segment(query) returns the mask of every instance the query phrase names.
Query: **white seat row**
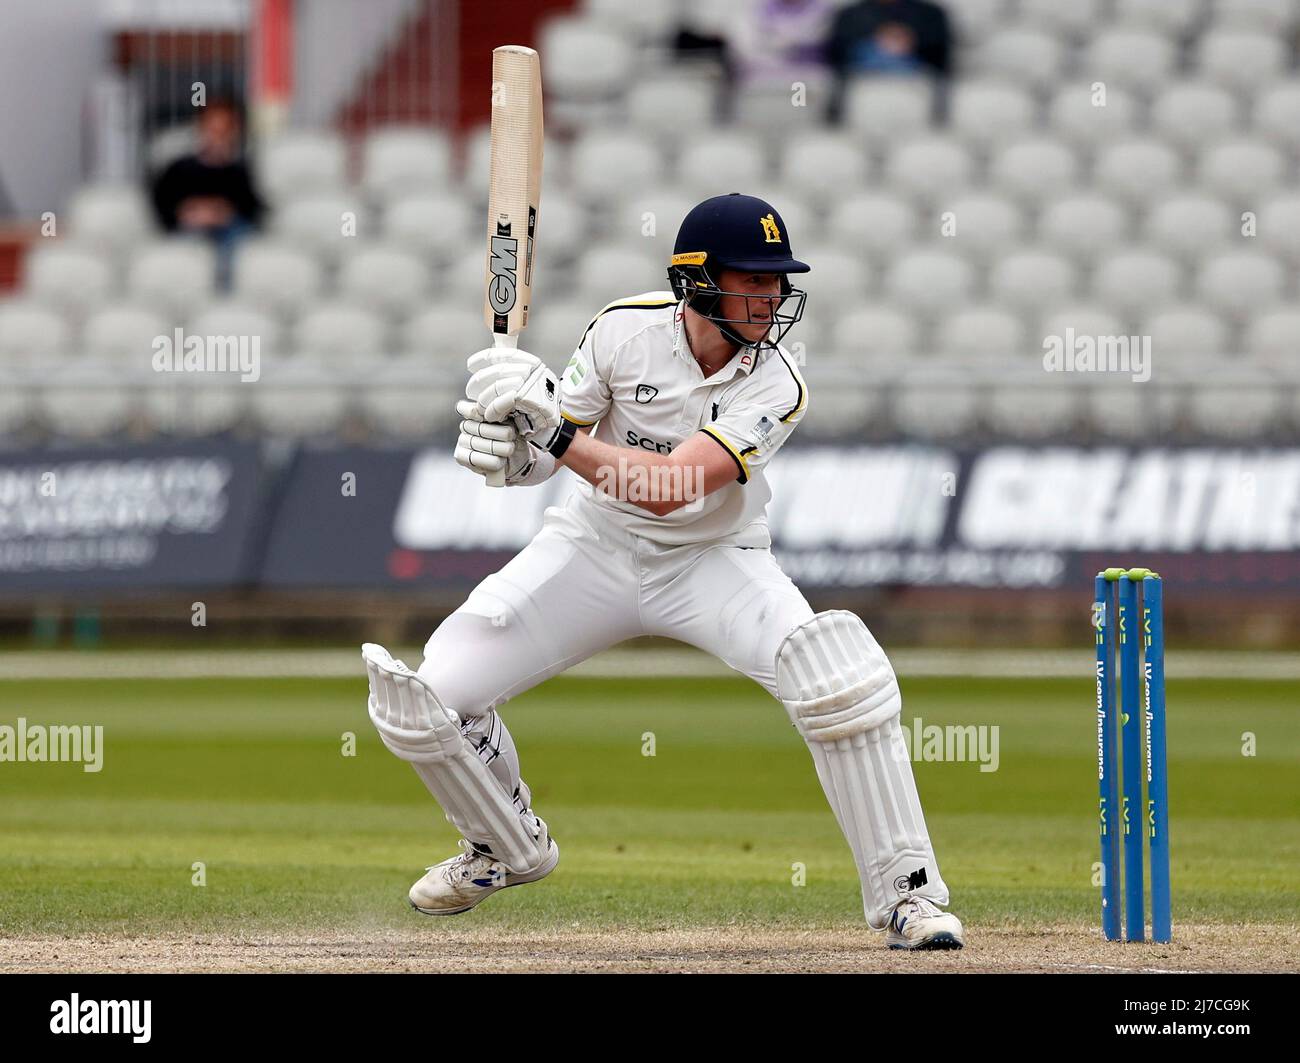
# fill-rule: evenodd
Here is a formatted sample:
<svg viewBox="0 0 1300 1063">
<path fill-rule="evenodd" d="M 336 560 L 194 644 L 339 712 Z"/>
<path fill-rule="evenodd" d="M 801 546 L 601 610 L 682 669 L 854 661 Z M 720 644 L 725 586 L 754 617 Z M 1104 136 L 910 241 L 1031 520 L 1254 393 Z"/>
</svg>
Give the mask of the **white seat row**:
<svg viewBox="0 0 1300 1063">
<path fill-rule="evenodd" d="M 920 438 L 957 439 L 982 430 L 1022 438 L 1048 438 L 1085 432 L 1106 438 L 1173 439 L 1183 430 L 1197 437 L 1243 440 L 1300 429 L 1300 381 L 1266 369 L 1190 359 L 1176 371 L 1157 373 L 1143 383 L 1123 374 L 1047 374 L 1031 363 L 993 363 L 976 367 L 959 362 L 921 362 L 868 374 L 849 362 L 812 361 L 803 368 L 818 414 L 806 422 L 804 439 L 902 431 Z M 66 366 L 58 375 L 36 374 L 5 390 L 0 402 L 0 435 L 37 423 L 67 438 L 102 438 L 132 427 L 182 435 L 208 434 L 245 425 L 273 435 L 295 437 L 331 435 L 358 419 L 376 433 L 421 440 L 454 427 L 456 387 L 424 358 L 412 357 L 336 368 L 300 362 L 271 365 L 254 385 L 228 375 L 177 374 L 145 380 L 125 376 L 117 367 L 90 362 Z"/>
</svg>

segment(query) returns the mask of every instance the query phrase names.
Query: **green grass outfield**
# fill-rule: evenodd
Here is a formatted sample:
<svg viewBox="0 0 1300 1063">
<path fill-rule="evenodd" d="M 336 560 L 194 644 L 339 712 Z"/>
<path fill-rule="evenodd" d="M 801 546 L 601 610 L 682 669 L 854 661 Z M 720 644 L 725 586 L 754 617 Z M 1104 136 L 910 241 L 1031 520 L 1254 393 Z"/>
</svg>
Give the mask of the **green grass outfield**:
<svg viewBox="0 0 1300 1063">
<path fill-rule="evenodd" d="M 356 679 L 0 680 L 0 723 L 103 724 L 104 770 L 90 775 L 77 764 L 0 763 L 0 934 L 410 927 L 404 892 L 424 867 L 453 853 L 455 836 L 410 768 L 383 749 L 364 712 L 365 681 Z M 681 927 L 736 924 L 801 927 L 861 925 L 861 901 L 850 855 L 819 789 L 810 758 L 776 701 L 741 678 L 558 678 L 505 706 L 539 810 L 562 847 L 560 868 L 545 883 L 497 895 L 464 920 L 510 928 Z M 954 909 L 970 924 L 1095 926 L 1098 919 L 1095 748 L 1092 683 L 1085 679 L 903 678 L 906 723 L 998 725 L 999 770 L 981 773 L 977 763 L 917 762 L 917 778 Z M 1168 695 L 1175 922 L 1296 922 L 1300 916 L 1300 681 L 1170 680 Z M 345 730 L 357 734 L 357 756 L 340 755 Z M 191 885 L 194 862 L 206 864 L 207 886 Z M 642 755 L 644 733 L 653 731 L 657 755 Z M 1243 732 L 1255 735 L 1255 756 L 1243 756 Z M 791 884 L 795 864 L 806 867 L 806 885 Z"/>
</svg>

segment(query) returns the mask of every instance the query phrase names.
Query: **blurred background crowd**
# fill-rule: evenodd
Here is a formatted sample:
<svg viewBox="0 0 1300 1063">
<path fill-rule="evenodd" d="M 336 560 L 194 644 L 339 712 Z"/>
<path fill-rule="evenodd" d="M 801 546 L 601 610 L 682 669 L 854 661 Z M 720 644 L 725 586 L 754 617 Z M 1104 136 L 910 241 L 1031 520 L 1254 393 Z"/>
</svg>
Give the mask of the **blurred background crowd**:
<svg viewBox="0 0 1300 1063">
<path fill-rule="evenodd" d="M 484 340 L 477 301 L 486 164 L 487 54 L 506 28 L 542 48 L 548 98 L 548 136 L 536 315 L 526 345 L 560 363 L 593 313 L 609 300 L 663 287 L 666 253 L 682 213 L 703 196 L 742 188 L 768 197 L 784 214 L 799 254 L 813 265 L 807 319 L 790 337 L 820 404 L 808 434 L 922 437 L 1271 438 L 1300 428 L 1297 279 L 1300 262 L 1300 98 L 1295 0 L 858 0 L 669 0 L 464 4 L 435 0 L 351 5 L 218 3 L 131 3 L 93 5 L 98 46 L 75 111 L 28 113 L 76 145 L 76 186 L 30 162 L 8 176 L 7 289 L 0 307 L 0 432 L 102 437 L 124 432 L 205 433 L 242 428 L 295 437 L 392 432 L 414 439 L 451 423 L 451 404 L 434 400 L 385 418 L 392 397 L 455 366 Z M 140 352 L 178 326 L 202 334 L 259 335 L 266 370 L 256 390 L 226 381 L 159 379 Z M 1069 329 L 1086 336 L 1149 337 L 1155 376 L 1140 388 L 1111 373 L 1080 380 L 1042 372 L 1043 339 Z M 37 6 L 14 2 L 10 18 L 40 20 Z M 23 145 L 11 116 L 11 157 Z"/>
<path fill-rule="evenodd" d="M 0 52 L 0 131 L 0 441 L 8 451 L 236 439 L 280 455 L 345 446 L 446 448 L 466 357 L 488 339 L 481 312 L 491 49 L 502 42 L 533 44 L 543 56 L 548 131 L 533 317 L 523 343 L 558 368 L 603 304 L 666 286 L 665 267 L 680 217 L 702 198 L 735 189 L 767 197 L 784 216 L 797 256 L 811 264 L 807 313 L 786 341 L 808 380 L 813 403 L 791 448 L 840 447 L 837 468 L 865 476 L 837 493 L 880 492 L 883 481 L 842 448 L 941 447 L 939 465 L 972 473 L 999 446 L 1046 461 L 1057 447 L 1205 448 L 1212 474 L 1186 473 L 1182 497 L 1216 475 L 1226 486 L 1207 504 L 1242 518 L 1236 541 L 1285 586 L 1300 585 L 1300 571 L 1278 569 L 1300 544 L 1300 498 L 1292 445 L 1300 429 L 1300 2 L 1289 0 L 767 0 L 61 0 L 9 0 Z M 933 552 L 973 542 L 964 510 L 915 519 L 917 555 L 863 575 L 858 586 L 1014 582 L 1010 554 L 1000 575 L 972 576 Z M 188 336 L 254 339 L 261 360 L 255 382 L 231 373 L 158 372 L 154 352 L 179 329 Z M 1227 539 L 1210 516 L 1198 530 L 1124 539 L 1078 528 L 1075 540 L 1033 545 L 1096 552 L 1214 550 Z M 1082 340 L 1144 363 L 1055 372 L 1044 349 Z M 398 575 L 429 574 L 427 544 L 395 517 Z M 1231 501 L 1243 483 L 1278 505 L 1269 520 Z M 1272 481 L 1237 469 L 1248 448 L 1268 448 Z M 1021 483 L 986 496 L 1011 513 L 1029 490 Z M 836 534 L 871 523 L 866 514 L 826 518 Z M 1080 574 L 1056 564 L 1040 582 L 1062 589 Z M 916 510 L 903 486 L 881 504 L 892 513 Z M 843 575 L 841 541 L 817 563 Z M 1184 552 L 1189 579 L 1213 566 Z M 1239 565 L 1212 578 L 1250 581 Z"/>
</svg>

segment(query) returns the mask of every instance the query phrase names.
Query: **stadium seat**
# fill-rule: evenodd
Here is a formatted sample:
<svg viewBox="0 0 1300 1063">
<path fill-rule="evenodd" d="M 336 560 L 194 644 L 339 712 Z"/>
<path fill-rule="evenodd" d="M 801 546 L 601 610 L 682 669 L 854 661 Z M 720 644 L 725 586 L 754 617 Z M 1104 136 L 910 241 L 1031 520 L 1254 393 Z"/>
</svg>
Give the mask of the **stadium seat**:
<svg viewBox="0 0 1300 1063">
<path fill-rule="evenodd" d="M 1024 220 L 1020 211 L 1012 201 L 994 195 L 977 193 L 956 198 L 949 204 L 942 205 L 944 214 L 951 213 L 955 224 L 955 234 L 944 237 L 956 250 L 969 257 L 982 260 L 1005 250 L 1020 240 L 1024 230 Z M 936 231 L 943 231 L 936 219 Z"/>
<path fill-rule="evenodd" d="M 597 309 L 609 302 L 651 290 L 657 290 L 663 287 L 666 264 L 658 259 L 647 249 L 624 246 L 593 247 L 579 261 L 574 281 L 576 291 L 590 298 L 592 305 Z"/>
<path fill-rule="evenodd" d="M 859 438 L 865 433 L 878 430 L 883 420 L 886 393 L 879 378 L 873 374 L 870 378 L 863 375 L 862 366 L 819 357 L 812 360 L 800 370 L 816 403 L 817 415 L 804 418 L 800 428 L 801 433 L 808 429 L 808 439 L 823 439 L 844 442 L 846 436 Z"/>
<path fill-rule="evenodd" d="M 743 130 L 725 129 L 705 130 L 688 137 L 683 145 L 677 168 L 678 180 L 683 190 L 703 198 L 736 190 L 737 174 L 744 174 L 747 181 L 762 180 L 768 176 L 768 156 L 757 137 Z"/>
<path fill-rule="evenodd" d="M 817 245 L 809 244 L 797 249 L 796 254 L 813 268 L 811 272 L 792 278 L 793 283 L 808 290 L 809 308 L 838 308 L 857 305 L 863 298 L 867 290 L 869 278 L 867 267 L 861 257 L 831 245 Z"/>
<path fill-rule="evenodd" d="M 961 39 L 978 42 L 1004 24 L 1007 17 L 1009 5 L 1008 0 L 945 0 L 944 7 Z"/>
<path fill-rule="evenodd" d="M 1127 315 L 1148 312 L 1153 308 L 1172 301 L 1178 296 L 1182 278 L 1179 268 L 1174 260 L 1154 250 L 1141 247 L 1132 247 L 1120 251 L 1098 262 L 1094 276 L 1094 293 L 1105 304 Z"/>
<path fill-rule="evenodd" d="M 942 248 L 913 249 L 896 259 L 885 276 L 884 288 L 889 298 L 917 314 L 933 317 L 964 305 L 970 298 L 975 286 L 974 268 L 964 259 Z"/>
<path fill-rule="evenodd" d="M 1296 27 L 1298 13 L 1293 0 L 1215 0 L 1212 11 L 1217 22 L 1228 25 L 1254 28 L 1266 33 L 1280 33 Z"/>
<path fill-rule="evenodd" d="M 1300 194 L 1291 194 L 1269 200 L 1260 209 L 1258 215 L 1258 239 L 1272 253 L 1289 262 L 1293 269 L 1300 268 Z"/>
<path fill-rule="evenodd" d="M 954 359 L 1003 359 L 1020 357 L 1026 353 L 1026 330 L 1020 317 L 995 306 L 984 305 L 959 310 L 943 319 L 937 328 L 935 345 L 939 356 Z"/>
<path fill-rule="evenodd" d="M 1167 37 L 1147 30 L 1121 27 L 1104 29 L 1091 40 L 1081 58 L 1080 73 L 1085 80 L 1106 82 L 1139 94 L 1148 95 L 1168 81 L 1176 59 L 1176 47 Z"/>
<path fill-rule="evenodd" d="M 1167 374 L 1161 369 L 1155 369 L 1150 380 L 1136 383 L 1128 373 L 1098 373 L 1085 381 L 1087 418 L 1100 435 L 1143 445 L 1153 439 L 1163 439 L 1173 434 L 1178 426 L 1186 388 L 1170 382 Z"/>
<path fill-rule="evenodd" d="M 1107 306 L 1083 303 L 1062 304 L 1047 311 L 1042 317 L 1038 331 L 1039 344 L 1037 350 L 1043 352 L 1042 340 L 1051 337 L 1064 338 L 1070 332 L 1077 336 L 1115 336 L 1128 333 L 1124 321 Z"/>
<path fill-rule="evenodd" d="M 1176 153 L 1161 141 L 1153 139 L 1134 138 L 1121 141 L 1101 150 L 1095 164 L 1094 180 L 1100 190 L 1129 204 L 1141 205 L 1168 196 L 1181 179 L 1183 170 L 1182 164 Z"/>
<path fill-rule="evenodd" d="M 585 329 L 602 307 L 584 299 L 571 297 L 563 300 L 550 301 L 539 307 L 535 321 L 530 323 L 525 343 L 528 348 L 556 371 L 561 371 L 582 338 Z"/>
<path fill-rule="evenodd" d="M 1222 140 L 1241 130 L 1241 115 L 1237 102 L 1231 94 L 1216 84 L 1205 81 L 1183 81 L 1166 86 L 1153 102 L 1151 110 L 1151 128 L 1168 143 L 1184 150 L 1196 150 L 1208 143 Z"/>
<path fill-rule="evenodd" d="M 437 360 L 461 367 L 471 354 L 492 344 L 481 306 L 473 306 L 462 303 L 438 302 L 431 306 L 421 308 L 403 323 L 400 330 L 399 351 L 402 356 L 415 356 Z M 535 322 L 530 318 L 524 346 L 531 350 L 535 342 Z"/>
<path fill-rule="evenodd" d="M 833 202 L 847 191 L 864 186 L 867 181 L 867 161 L 864 150 L 838 132 L 819 132 L 799 136 L 783 146 L 780 179 L 818 204 Z"/>
<path fill-rule="evenodd" d="M 257 307 L 232 299 L 222 299 L 209 304 L 192 316 L 184 325 L 186 335 L 209 336 L 257 337 L 262 358 L 268 361 L 280 360 L 284 354 L 283 329 L 275 318 Z"/>
<path fill-rule="evenodd" d="M 951 196 L 967 189 L 972 183 L 973 165 L 969 153 L 954 139 L 937 136 L 927 136 L 903 143 L 890 154 L 886 162 L 886 179 L 890 190 L 915 202 L 929 206 L 945 196 Z"/>
<path fill-rule="evenodd" d="M 1221 357 L 1234 353 L 1228 350 L 1229 328 L 1223 319 L 1214 313 L 1196 304 L 1176 304 L 1149 315 L 1137 325 L 1139 334 L 1151 337 L 1153 357 L 1159 364 L 1168 364 L 1167 360 L 1195 357 Z"/>
<path fill-rule="evenodd" d="M 680 4 L 663 0 L 644 3 L 628 3 L 624 0 L 586 0 L 583 6 L 587 15 L 596 20 L 607 21 L 618 26 L 627 32 L 648 40 L 660 40 L 668 36 L 676 26 L 680 13 Z"/>
<path fill-rule="evenodd" d="M 246 416 L 256 385 L 242 382 L 236 374 L 183 373 L 158 375 L 141 390 L 143 409 L 156 431 L 184 437 L 202 436 L 230 430 L 239 424 Z"/>
<path fill-rule="evenodd" d="M 651 142 L 631 132 L 596 130 L 581 135 L 574 145 L 571 157 L 574 193 L 581 199 L 603 202 L 635 190 L 661 186 L 665 179 L 663 153 Z"/>
<path fill-rule="evenodd" d="M 1233 213 L 1225 203 L 1211 196 L 1191 193 L 1178 195 L 1153 205 L 1145 224 L 1145 238 L 1155 247 L 1166 253 L 1188 260 L 1198 260 L 1223 243 L 1236 228 Z"/>
<path fill-rule="evenodd" d="M 916 214 L 910 203 L 900 197 L 869 192 L 859 192 L 848 195 L 832 207 L 827 226 L 827 236 L 831 242 L 847 247 L 878 262 L 886 261 L 912 244 L 917 228 Z"/>
<path fill-rule="evenodd" d="M 1197 174 L 1203 185 L 1242 209 L 1250 209 L 1281 186 L 1287 170 L 1287 163 L 1281 152 L 1269 144 L 1254 139 L 1233 141 L 1208 148 L 1201 156 Z"/>
<path fill-rule="evenodd" d="M 69 232 L 79 244 L 98 248 L 109 254 L 118 255 L 153 236 L 156 226 L 152 212 L 140 188 L 134 185 L 103 184 L 83 187 L 74 194 L 68 206 Z"/>
<path fill-rule="evenodd" d="M 166 315 L 186 315 L 213 296 L 215 269 L 215 256 L 209 243 L 193 239 L 177 238 L 144 245 L 136 250 L 128 266 L 126 286 L 128 296 L 153 306 Z"/>
<path fill-rule="evenodd" d="M 44 305 L 27 298 L 19 298 L 0 300 L 0 364 L 6 374 L 19 366 L 47 367 L 56 359 L 66 356 L 70 352 L 71 330 L 64 316 Z"/>
<path fill-rule="evenodd" d="M 1090 35 L 1096 26 L 1104 22 L 1102 14 L 1103 0 L 1076 0 L 1063 4 L 1056 0 L 1019 0 L 1018 13 L 1022 24 L 1042 29 L 1063 38 L 1078 39 Z"/>
<path fill-rule="evenodd" d="M 1295 365 L 1300 347 L 1300 308 L 1291 307 L 1273 310 L 1253 316 L 1245 329 L 1244 346 L 1247 353 L 1254 358 L 1273 361 L 1285 361 Z"/>
<path fill-rule="evenodd" d="M 1194 46 L 1193 66 L 1200 75 L 1237 92 L 1254 92 L 1281 76 L 1287 61 L 1287 47 L 1281 38 L 1263 33 L 1239 30 L 1234 28 L 1208 32 L 1199 37 Z"/>
<path fill-rule="evenodd" d="M 601 101 L 622 95 L 629 82 L 636 79 L 636 51 L 625 33 L 604 21 L 573 16 L 560 15 L 548 19 L 542 27 L 538 49 L 546 58 L 543 71 L 544 86 L 548 99 L 584 102 Z"/>
<path fill-rule="evenodd" d="M 1001 437 L 1030 441 L 1058 438 L 1072 434 L 1081 418 L 1086 398 L 1086 389 L 1076 374 L 1046 374 L 1035 361 L 1026 361 L 1017 366 L 992 363 L 980 372 L 983 417 L 994 432 Z"/>
<path fill-rule="evenodd" d="M 58 374 L 45 377 L 38 389 L 37 407 L 41 416 L 55 434 L 69 439 L 88 440 L 111 435 L 125 429 L 137 405 L 137 392 L 119 370 L 82 360 L 75 360 L 65 364 Z"/>
<path fill-rule="evenodd" d="M 1242 320 L 1271 307 L 1281 299 L 1287 274 L 1280 263 L 1269 255 L 1255 251 L 1233 249 L 1205 259 L 1200 265 L 1195 282 L 1196 293 L 1201 300 L 1230 318 Z"/>
<path fill-rule="evenodd" d="M 1053 134 L 1077 150 L 1093 151 L 1099 147 L 1130 136 L 1137 125 L 1138 107 L 1133 96 L 1118 86 L 1107 83 L 1104 87 L 1104 96 L 1099 96 L 1089 82 L 1068 83 L 1057 91 L 1049 104 L 1047 126 Z"/>
<path fill-rule="evenodd" d="M 252 413 L 262 430 L 275 437 L 299 439 L 334 433 L 341 427 L 351 392 L 340 386 L 336 377 L 325 368 L 302 359 L 268 366 L 256 387 L 251 389 L 250 404 Z"/>
<path fill-rule="evenodd" d="M 26 293 L 53 308 L 73 316 L 83 316 L 104 302 L 114 289 L 113 272 L 109 262 L 93 248 L 66 241 L 47 241 L 34 244 L 27 257 L 24 268 Z"/>
<path fill-rule="evenodd" d="M 314 191 L 331 191 L 346 184 L 345 148 L 341 137 L 334 133 L 300 131 L 284 134 L 268 142 L 255 158 L 260 190 L 275 202 L 291 196 L 295 197 Z"/>
<path fill-rule="evenodd" d="M 953 91 L 950 109 L 950 121 L 953 132 L 968 146 L 983 148 L 1017 139 L 1028 134 L 1035 117 L 1035 104 L 1026 90 L 1001 80 L 959 81 Z"/>
<path fill-rule="evenodd" d="M 428 299 L 433 287 L 433 273 L 422 259 L 402 248 L 386 244 L 367 246 L 348 257 L 339 271 L 338 291 L 341 296 L 391 318 L 408 315 Z M 475 263 L 474 289 L 481 301 L 485 261 L 484 247 L 480 242 Z"/>
<path fill-rule="evenodd" d="M 1058 305 L 1072 296 L 1077 282 L 1076 270 L 1066 258 L 1047 250 L 1025 248 L 1008 254 L 993 262 L 989 277 L 989 296 L 998 304 L 1025 312 L 1036 311 L 1047 305 Z"/>
<path fill-rule="evenodd" d="M 717 116 L 718 82 L 710 77 L 689 77 L 675 71 L 664 75 L 647 77 L 633 84 L 627 95 L 627 116 L 629 128 L 650 134 L 663 145 L 675 147 L 684 130 L 708 127 L 715 123 Z"/>
<path fill-rule="evenodd" d="M 990 185 L 993 190 L 1018 202 L 1036 205 L 1073 188 L 1080 179 L 1080 163 L 1074 153 L 1063 144 L 1055 140 L 1035 138 L 1014 143 L 997 153 L 990 166 Z"/>
<path fill-rule="evenodd" d="M 1143 28 L 1162 33 L 1171 38 L 1179 39 L 1190 31 L 1203 14 L 1204 0 L 1123 0 L 1115 6 L 1114 13 L 1122 25 L 1134 28 Z"/>
<path fill-rule="evenodd" d="M 451 179 L 451 157 L 450 146 L 444 133 L 423 127 L 390 127 L 377 129 L 366 137 L 362 149 L 361 187 L 377 203 L 399 196 L 447 186 Z"/>
<path fill-rule="evenodd" d="M 424 357 L 406 357 L 386 363 L 384 372 L 362 382 L 356 389 L 357 402 L 372 432 L 378 436 L 402 440 L 427 441 L 430 435 L 441 430 L 454 430 L 459 419 L 454 405 L 462 395 L 463 384 L 447 374 L 442 366 Z M 420 395 L 420 401 L 410 401 L 411 395 Z"/>
<path fill-rule="evenodd" d="M 148 307 L 117 303 L 92 314 L 84 324 L 80 349 L 86 356 L 106 362 L 113 362 L 143 370 L 149 370 L 156 340 L 162 336 L 171 336 L 177 322 L 170 322 Z"/>
<path fill-rule="evenodd" d="M 299 312 L 320 293 L 322 285 L 322 270 L 316 259 L 284 243 L 267 239 L 249 239 L 240 244 L 235 257 L 233 277 L 233 294 L 253 305 L 258 305 L 276 314 L 293 314 Z"/>
<path fill-rule="evenodd" d="M 1092 193 L 1083 193 L 1062 198 L 1046 204 L 1040 216 L 1037 235 L 1040 243 L 1070 256 L 1078 262 L 1086 264 L 1115 249 L 1127 235 L 1129 222 L 1126 211 L 1109 197 Z"/>
<path fill-rule="evenodd" d="M 671 186 L 662 186 L 652 189 L 638 190 L 616 200 L 606 213 L 604 225 L 599 234 L 601 238 L 612 243 L 635 245 L 652 254 L 663 263 L 665 269 L 675 241 L 677 230 L 683 218 L 698 202 L 697 198 Z M 550 216 L 543 213 L 545 232 L 549 234 Z M 776 204 L 784 216 L 784 204 Z"/>
<path fill-rule="evenodd" d="M 380 235 L 385 242 L 431 259 L 441 260 L 463 248 L 483 222 L 483 215 L 476 216 L 465 198 L 452 192 L 424 192 L 398 197 L 389 202 L 383 216 Z M 548 217 L 561 214 L 564 208 L 548 199 L 543 205 Z M 554 235 L 557 242 L 565 235 L 563 231 L 556 231 Z M 572 226 L 572 218 L 565 218 L 565 225 Z"/>
<path fill-rule="evenodd" d="M 1283 413 L 1283 394 L 1273 375 L 1253 366 L 1239 365 L 1227 367 L 1218 362 L 1206 367 L 1214 386 L 1193 386 L 1208 377 L 1202 372 L 1188 390 L 1188 418 L 1194 430 L 1199 434 L 1222 440 L 1243 441 L 1265 436 L 1277 427 Z"/>
<path fill-rule="evenodd" d="M 369 212 L 354 194 L 344 191 L 313 193 L 287 198 L 272 215 L 273 233 L 285 244 L 326 261 L 334 261 L 352 250 L 372 232 Z"/>
<path fill-rule="evenodd" d="M 1274 84 L 1262 90 L 1256 98 L 1253 116 L 1254 131 L 1268 142 L 1286 145 L 1293 153 L 1300 151 L 1300 79 L 1292 79 Z"/>
<path fill-rule="evenodd" d="M 937 363 L 918 362 L 899 382 L 890 410 L 896 426 L 908 436 L 928 440 L 946 440 L 958 438 L 970 432 L 976 425 L 980 397 L 970 385 L 963 367 Z"/>
<path fill-rule="evenodd" d="M 365 359 L 372 359 L 387 353 L 384 322 L 368 309 L 335 301 L 309 307 L 293 325 L 291 347 L 298 356 L 311 361 L 344 365 Z"/>
<path fill-rule="evenodd" d="M 1055 34 L 1011 24 L 990 35 L 976 47 L 972 65 L 977 73 L 984 76 L 996 75 L 1009 78 L 1028 87 L 1040 90 L 1060 81 L 1064 73 L 1066 48 Z"/>
<path fill-rule="evenodd" d="M 919 330 L 914 317 L 888 305 L 859 305 L 838 316 L 830 340 L 830 345 L 840 357 L 875 361 L 904 358 L 916 353 Z"/>
<path fill-rule="evenodd" d="M 787 76 L 774 81 L 747 81 L 732 97 L 731 118 L 736 124 L 757 134 L 774 150 L 782 151 L 791 136 L 809 132 L 819 127 L 827 110 L 834 87 L 833 79 L 829 75 L 818 76 L 816 71 L 800 71 L 801 80 L 795 87 Z"/>
<path fill-rule="evenodd" d="M 845 93 L 844 120 L 848 129 L 862 137 L 874 148 L 886 148 L 904 139 L 920 136 L 928 131 L 932 104 L 930 84 L 922 79 L 866 77 L 850 81 Z"/>
</svg>

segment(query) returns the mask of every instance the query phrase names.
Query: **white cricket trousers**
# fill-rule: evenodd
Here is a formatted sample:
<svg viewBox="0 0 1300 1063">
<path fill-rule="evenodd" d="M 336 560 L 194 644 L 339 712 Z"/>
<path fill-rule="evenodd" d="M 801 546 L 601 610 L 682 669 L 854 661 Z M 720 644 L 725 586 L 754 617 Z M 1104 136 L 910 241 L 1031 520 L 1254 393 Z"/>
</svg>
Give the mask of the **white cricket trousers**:
<svg viewBox="0 0 1300 1063">
<path fill-rule="evenodd" d="M 503 569 L 485 578 L 428 640 L 420 671 L 444 705 L 461 716 L 463 733 L 525 816 L 531 816 L 531 794 L 521 779 L 516 746 L 495 709 L 505 701 L 611 645 L 639 635 L 665 636 L 699 647 L 761 684 L 776 699 L 775 656 L 784 637 L 815 614 L 802 594 L 778 566 L 769 549 L 716 544 L 663 546 L 623 530 L 575 492 L 563 506 L 547 508 L 542 529 Z M 912 885 L 890 885 L 898 866 L 930 866 L 932 880 L 919 892 L 940 904 L 948 903 L 947 889 L 938 874 L 897 719 L 881 733 L 893 756 L 874 756 L 867 768 L 880 821 L 864 826 L 846 817 L 845 802 L 822 749 L 813 759 L 820 781 L 853 850 L 863 884 L 864 910 L 870 926 L 883 929 L 892 904 Z"/>
<path fill-rule="evenodd" d="M 442 623 L 427 642 L 420 672 L 444 704 L 462 717 L 464 733 L 523 812 L 531 806 L 529 790 L 522 781 L 515 745 L 495 709 L 502 703 L 604 649 L 639 635 L 666 636 L 701 648 L 763 685 L 776 698 L 774 667 L 777 648 L 787 633 L 814 614 L 800 591 L 780 569 L 769 550 L 708 543 L 665 547 L 623 530 L 575 491 L 564 505 L 546 508 L 543 526 L 531 542 L 502 569 L 482 580 L 463 605 Z"/>
</svg>

